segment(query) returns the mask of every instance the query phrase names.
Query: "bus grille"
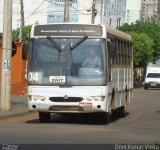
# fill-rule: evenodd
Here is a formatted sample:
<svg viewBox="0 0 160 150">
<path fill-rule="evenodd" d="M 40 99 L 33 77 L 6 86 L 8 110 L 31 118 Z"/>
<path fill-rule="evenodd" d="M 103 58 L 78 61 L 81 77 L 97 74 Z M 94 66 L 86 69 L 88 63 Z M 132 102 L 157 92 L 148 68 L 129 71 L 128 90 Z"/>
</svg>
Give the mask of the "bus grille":
<svg viewBox="0 0 160 150">
<path fill-rule="evenodd" d="M 83 100 L 83 98 L 81 97 L 69 97 L 66 99 L 63 97 L 49 97 L 49 100 L 53 102 L 79 102 Z"/>
<path fill-rule="evenodd" d="M 84 111 L 82 107 L 74 106 L 51 106 L 49 109 L 49 111 L 66 111 L 64 112 L 71 111 Z"/>
</svg>

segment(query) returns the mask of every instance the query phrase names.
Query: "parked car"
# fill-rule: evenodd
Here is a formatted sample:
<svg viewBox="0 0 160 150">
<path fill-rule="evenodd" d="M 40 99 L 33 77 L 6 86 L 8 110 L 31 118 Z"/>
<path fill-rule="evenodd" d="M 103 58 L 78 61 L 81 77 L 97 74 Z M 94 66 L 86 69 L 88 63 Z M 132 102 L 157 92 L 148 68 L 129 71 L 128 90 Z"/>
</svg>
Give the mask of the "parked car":
<svg viewBox="0 0 160 150">
<path fill-rule="evenodd" d="M 145 78 L 144 89 L 153 88 L 160 88 L 160 67 L 149 67 L 151 68 L 147 68 L 146 77 Z"/>
</svg>

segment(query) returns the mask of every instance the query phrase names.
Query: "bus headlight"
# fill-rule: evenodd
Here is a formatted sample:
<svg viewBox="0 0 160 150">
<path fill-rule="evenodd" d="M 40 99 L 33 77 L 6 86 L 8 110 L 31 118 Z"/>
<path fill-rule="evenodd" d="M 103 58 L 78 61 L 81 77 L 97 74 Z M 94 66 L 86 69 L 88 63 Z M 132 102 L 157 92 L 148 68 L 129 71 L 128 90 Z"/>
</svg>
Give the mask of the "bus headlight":
<svg viewBox="0 0 160 150">
<path fill-rule="evenodd" d="M 28 101 L 32 101 L 32 96 L 30 95 L 28 95 Z"/>
<path fill-rule="evenodd" d="M 46 100 L 46 98 L 42 96 L 41 97 L 40 95 L 39 100 L 44 101 Z"/>
<path fill-rule="evenodd" d="M 89 96 L 91 97 L 87 97 L 86 100 L 89 101 L 93 101 L 91 100 L 98 101 L 104 101 L 105 97 L 106 96 Z"/>
<path fill-rule="evenodd" d="M 38 96 L 34 96 L 31 98 L 35 101 L 39 100 L 38 99 Z"/>
<path fill-rule="evenodd" d="M 32 96 L 32 100 L 36 101 L 40 100 L 41 101 L 45 101 L 47 99 L 43 96 Z"/>
</svg>

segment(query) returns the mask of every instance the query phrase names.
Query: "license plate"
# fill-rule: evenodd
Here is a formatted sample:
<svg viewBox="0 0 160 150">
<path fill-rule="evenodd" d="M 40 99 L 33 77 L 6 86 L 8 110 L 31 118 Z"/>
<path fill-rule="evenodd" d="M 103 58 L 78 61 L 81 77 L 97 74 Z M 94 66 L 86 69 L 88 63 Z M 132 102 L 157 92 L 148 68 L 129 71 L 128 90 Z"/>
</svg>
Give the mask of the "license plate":
<svg viewBox="0 0 160 150">
<path fill-rule="evenodd" d="M 65 83 L 66 81 L 66 77 L 64 76 L 50 76 L 49 78 L 49 82 L 52 83 Z"/>
<path fill-rule="evenodd" d="M 156 83 L 152 83 L 151 86 L 156 86 Z"/>
<path fill-rule="evenodd" d="M 81 107 L 92 107 L 92 103 L 86 102 L 80 102 L 79 105 Z"/>
</svg>

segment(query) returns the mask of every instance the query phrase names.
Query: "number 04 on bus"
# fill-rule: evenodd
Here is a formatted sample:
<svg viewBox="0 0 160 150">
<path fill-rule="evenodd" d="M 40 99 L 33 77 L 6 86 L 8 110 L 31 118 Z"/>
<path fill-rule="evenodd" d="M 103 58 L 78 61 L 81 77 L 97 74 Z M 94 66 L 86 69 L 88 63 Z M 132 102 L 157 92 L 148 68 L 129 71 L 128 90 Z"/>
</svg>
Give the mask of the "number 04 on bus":
<svg viewBox="0 0 160 150">
<path fill-rule="evenodd" d="M 132 96 L 133 82 L 133 61 L 132 54 L 131 37 L 127 34 L 103 25 L 67 23 L 62 23 L 58 24 L 51 24 L 35 25 L 32 27 L 30 39 L 30 48 L 28 51 L 28 107 L 30 111 L 38 111 L 40 122 L 48 122 L 50 119 L 51 113 L 68 114 L 79 113 L 89 113 L 96 114 L 98 120 L 109 124 L 111 114 L 115 114 L 121 117 L 125 116 L 128 102 L 130 102 Z"/>
</svg>

